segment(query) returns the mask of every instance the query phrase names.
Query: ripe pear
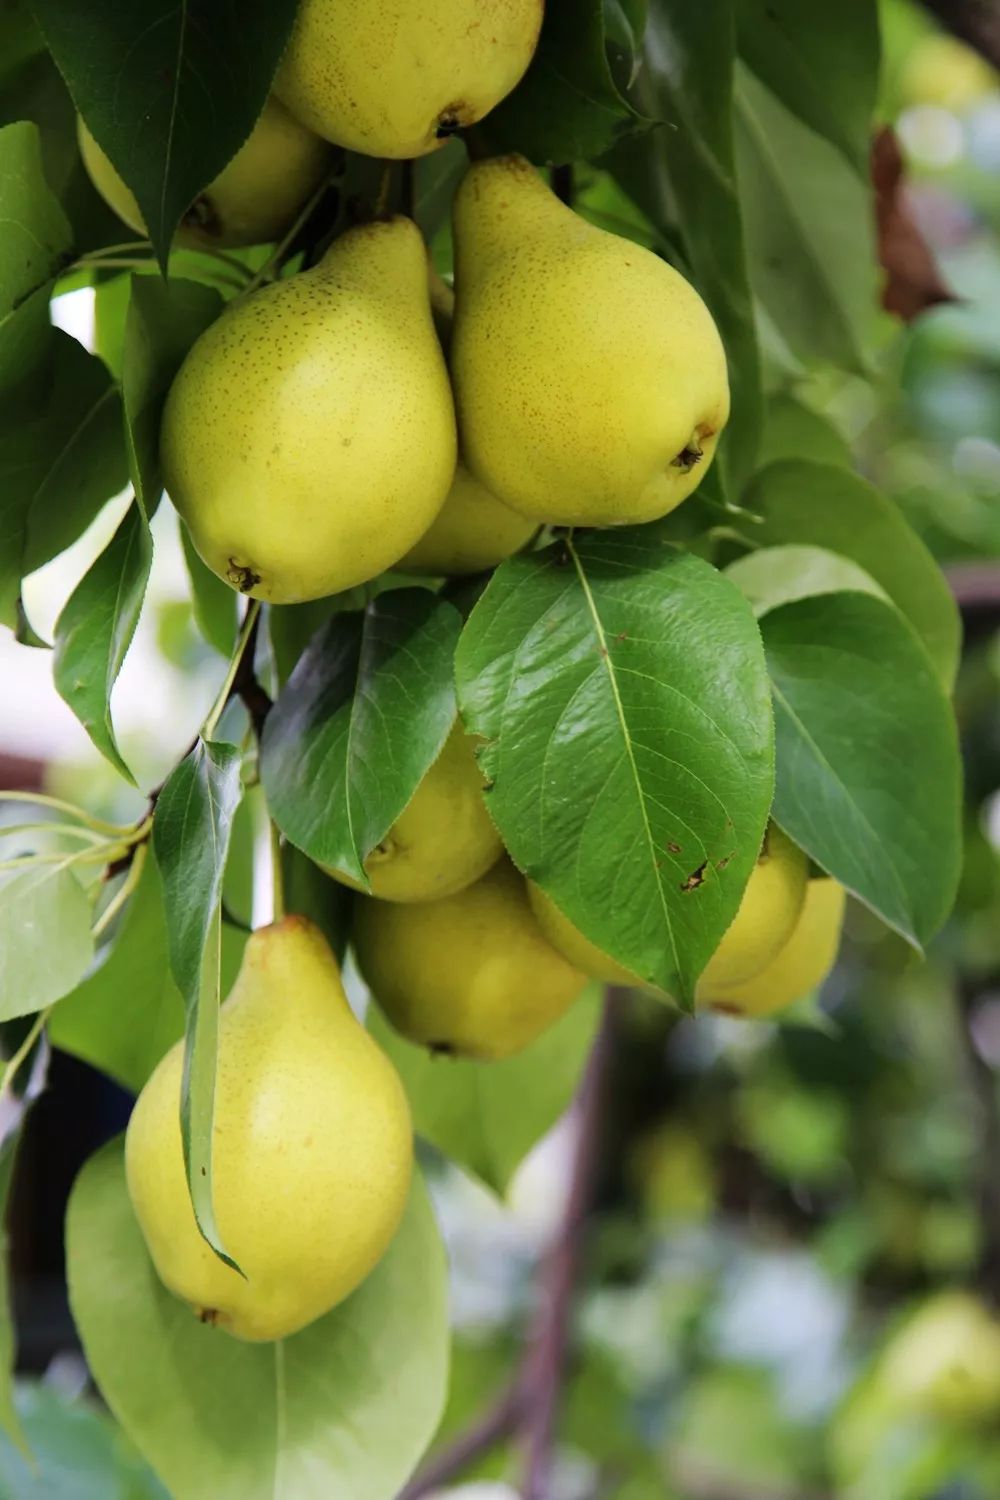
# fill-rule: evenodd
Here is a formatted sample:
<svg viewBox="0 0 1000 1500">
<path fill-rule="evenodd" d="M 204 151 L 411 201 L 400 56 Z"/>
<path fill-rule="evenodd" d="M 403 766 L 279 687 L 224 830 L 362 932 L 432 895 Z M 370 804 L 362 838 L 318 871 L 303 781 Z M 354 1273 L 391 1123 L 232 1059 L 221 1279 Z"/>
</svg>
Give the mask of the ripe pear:
<svg viewBox="0 0 1000 1500">
<path fill-rule="evenodd" d="M 350 1011 L 335 958 L 317 927 L 294 915 L 256 932 L 249 938 L 239 976 L 221 1011 L 212 1152 L 214 1209 L 222 1240 L 246 1276 L 231 1269 L 208 1248 L 196 1226 L 185 1177 L 179 1116 L 184 1044 L 168 1052 L 140 1094 L 126 1134 L 126 1176 L 132 1203 L 157 1272 L 169 1291 L 191 1304 L 200 1319 L 248 1341 L 274 1340 L 292 1334 L 337 1305 L 374 1269 L 396 1232 L 407 1201 L 412 1167 L 412 1131 L 407 1101 L 395 1069 Z"/>
<path fill-rule="evenodd" d="M 360 970 L 386 1016 L 403 1036 L 439 1052 L 486 1061 L 511 1056 L 535 1039 L 565 1012 L 587 982 L 545 939 L 531 910 L 524 879 L 505 858 L 478 881 L 454 895 L 433 902 L 403 905 L 360 898 L 355 911 L 353 941 Z"/>
<path fill-rule="evenodd" d="M 356 227 L 337 240 L 316 267 L 236 300 L 191 348 L 170 390 L 163 417 L 161 452 L 167 488 L 207 566 L 241 592 L 278 604 L 319 598 L 366 582 L 401 558 L 432 523 L 452 482 L 456 458 L 455 420 L 448 377 L 430 313 L 424 245 L 413 221 L 397 217 Z"/>
<path fill-rule="evenodd" d="M 484 5 L 481 0 L 374 0 L 302 0 L 273 88 L 293 113 L 315 132 L 349 149 L 374 157 L 415 158 L 436 150 L 449 136 L 481 119 L 517 85 L 533 56 L 542 20 L 543 0 L 512 0 Z"/>
<path fill-rule="evenodd" d="M 288 228 L 298 210 L 328 171 L 332 154 L 328 143 L 301 125 L 277 100 L 271 96 L 246 142 L 212 183 L 201 192 L 186 212 L 177 231 L 176 243 L 192 248 L 216 248 L 248 246 L 276 239 Z M 81 158 L 93 184 L 110 208 L 132 229 L 145 236 L 147 229 L 136 199 L 79 117 L 78 139 Z"/>
<path fill-rule="evenodd" d="M 741 982 L 712 986 L 708 994 L 698 996 L 711 1008 L 729 1013 L 759 1017 L 778 1011 L 811 993 L 824 981 L 834 964 L 841 936 L 845 903 L 845 890 L 837 881 L 823 877 L 809 880 L 801 913 L 790 937 L 760 972 Z"/>
<path fill-rule="evenodd" d="M 473 739 L 466 734 L 460 720 L 456 722 L 442 750 L 390 832 L 364 862 L 373 896 L 385 901 L 420 902 L 454 894 L 482 876 L 501 856 L 503 845 L 486 809 L 482 794 L 485 783 L 475 757 Z M 359 883 L 333 868 L 327 872 L 343 883 L 361 890 Z"/>
<path fill-rule="evenodd" d="M 451 363 L 464 459 L 476 477 L 503 501 L 536 520 L 567 525 L 605 526 L 649 521 L 671 511 L 693 491 L 710 464 L 730 407 L 726 358 L 715 324 L 700 296 L 680 274 L 647 249 L 586 222 L 560 201 L 523 157 L 507 156 L 472 164 L 454 203 L 456 306 Z"/>
<path fill-rule="evenodd" d="M 527 884 L 532 910 L 545 937 L 562 956 L 577 969 L 589 977 L 607 984 L 631 987 L 643 987 L 643 981 L 634 973 L 618 963 L 584 936 L 548 895 L 531 880 Z"/>
<path fill-rule="evenodd" d="M 699 1001 L 712 1002 L 717 992 L 749 980 L 760 973 L 776 956 L 792 935 L 804 905 L 808 880 L 808 861 L 806 856 L 773 822 L 767 827 L 758 860 L 749 879 L 736 915 L 701 975 L 697 992 Z"/>
</svg>

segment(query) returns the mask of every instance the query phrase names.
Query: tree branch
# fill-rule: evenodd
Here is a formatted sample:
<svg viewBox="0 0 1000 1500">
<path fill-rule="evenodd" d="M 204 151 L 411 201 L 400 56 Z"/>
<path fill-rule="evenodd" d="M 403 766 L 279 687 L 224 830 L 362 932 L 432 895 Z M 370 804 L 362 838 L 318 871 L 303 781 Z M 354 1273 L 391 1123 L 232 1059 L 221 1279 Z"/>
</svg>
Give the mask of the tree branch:
<svg viewBox="0 0 1000 1500">
<path fill-rule="evenodd" d="M 971 47 L 993 66 L 1000 69 L 1000 4 L 995 0 L 921 0 L 924 9 L 933 15 L 943 27 Z"/>
<path fill-rule="evenodd" d="M 489 1451 L 516 1429 L 523 1410 L 523 1399 L 519 1384 L 516 1380 L 494 1405 L 477 1421 L 456 1438 L 452 1444 L 430 1459 L 417 1476 L 400 1493 L 398 1500 L 419 1500 L 466 1470 L 475 1460 Z"/>
</svg>

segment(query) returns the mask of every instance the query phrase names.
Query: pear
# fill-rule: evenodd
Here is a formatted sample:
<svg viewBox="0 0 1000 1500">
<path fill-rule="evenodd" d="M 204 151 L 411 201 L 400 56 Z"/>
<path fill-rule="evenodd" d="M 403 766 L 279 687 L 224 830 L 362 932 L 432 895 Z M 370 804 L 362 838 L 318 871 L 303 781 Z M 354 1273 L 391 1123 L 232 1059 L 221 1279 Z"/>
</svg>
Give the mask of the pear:
<svg viewBox="0 0 1000 1500">
<path fill-rule="evenodd" d="M 403 571 L 434 575 L 459 576 L 488 570 L 527 544 L 537 529 L 537 525 L 503 503 L 471 474 L 459 455 L 454 479 L 443 506 L 428 531 L 396 566 Z M 450 344 L 454 305 L 454 292 L 431 268 L 430 293 L 434 320 L 446 357 Z"/>
<path fill-rule="evenodd" d="M 833 879 L 822 877 L 809 880 L 801 913 L 790 937 L 771 960 L 759 972 L 740 982 L 706 986 L 703 978 L 699 997 L 713 1009 L 743 1016 L 764 1016 L 780 1010 L 816 990 L 833 967 L 839 945 L 845 905 L 845 889 Z"/>
<path fill-rule="evenodd" d="M 336 241 L 316 267 L 236 300 L 192 346 L 170 390 L 163 417 L 161 452 L 167 488 L 207 566 L 240 591 L 279 605 L 316 598 L 362 584 L 399 560 L 429 527 L 450 488 L 456 461 L 455 420 L 447 372 L 431 318 L 423 241 L 411 220 L 398 217 L 355 227 Z"/>
<path fill-rule="evenodd" d="M 587 981 L 545 939 L 531 910 L 524 879 L 505 858 L 478 881 L 454 895 L 432 902 L 405 905 L 360 898 L 355 911 L 353 941 L 360 970 L 386 1016 L 402 1035 L 437 1052 L 483 1060 L 495 1060 L 512 1055 L 534 1040 L 566 1011 Z"/>
<path fill-rule="evenodd" d="M 760 973 L 791 937 L 804 905 L 808 880 L 808 861 L 806 855 L 773 822 L 768 824 L 758 859 L 746 886 L 736 915 L 702 973 L 697 988 L 698 1002 L 712 1002 L 717 992 L 750 979 Z"/>
<path fill-rule="evenodd" d="M 202 191 L 186 212 L 177 233 L 176 243 L 190 248 L 239 247 L 274 240 L 284 232 L 307 197 L 317 187 L 330 166 L 332 154 L 328 143 L 301 125 L 276 99 L 270 96 L 248 139 L 217 178 Z M 93 184 L 110 208 L 133 230 L 146 236 L 147 229 L 135 197 L 79 117 L 78 140 L 82 160 Z"/>
<path fill-rule="evenodd" d="M 273 87 L 291 111 L 311 129 L 344 147 L 375 157 L 412 158 L 434 151 L 450 136 L 480 119 L 513 89 L 526 70 L 537 44 L 544 0 L 508 0 L 483 6 L 482 0 L 371 0 L 302 0 Z"/>
<path fill-rule="evenodd" d="M 592 978 L 607 984 L 637 988 L 644 987 L 643 981 L 633 972 L 618 963 L 584 936 L 548 895 L 532 881 L 528 881 L 528 891 L 531 907 L 545 937 L 574 967 Z"/>
<path fill-rule="evenodd" d="M 293 915 L 250 935 L 237 982 L 221 1010 L 213 1140 L 213 1200 L 220 1235 L 246 1277 L 228 1267 L 209 1249 L 197 1229 L 186 1183 L 179 1117 L 184 1044 L 178 1043 L 163 1059 L 138 1098 L 126 1134 L 126 1177 L 131 1200 L 156 1270 L 168 1289 L 191 1305 L 200 1319 L 247 1341 L 267 1341 L 291 1335 L 338 1304 L 371 1272 L 392 1240 L 407 1202 L 412 1166 L 412 1133 L 408 1104 L 397 1073 L 348 1007 L 335 958 L 317 927 Z"/>
<path fill-rule="evenodd" d="M 591 225 L 559 201 L 524 158 L 510 155 L 472 164 L 455 198 L 456 310 L 451 362 L 464 458 L 474 475 L 504 502 L 536 520 L 557 524 L 603 526 L 650 521 L 672 510 L 694 490 L 710 464 L 730 407 L 726 359 L 714 322 L 701 298 L 682 276 L 650 251 Z"/>
<path fill-rule="evenodd" d="M 876 1365 L 875 1382 L 899 1411 L 956 1423 L 977 1423 L 1000 1418 L 1000 1321 L 974 1293 L 952 1288 L 930 1297 L 898 1328 L 885 1347 Z"/>
<path fill-rule="evenodd" d="M 482 794 L 485 783 L 475 757 L 473 739 L 466 734 L 460 721 L 456 722 L 442 750 L 389 833 L 364 862 L 372 894 L 383 901 L 420 902 L 454 894 L 484 874 L 502 854 L 502 842 L 486 810 Z M 327 872 L 342 883 L 361 889 L 357 882 L 333 868 Z"/>
</svg>

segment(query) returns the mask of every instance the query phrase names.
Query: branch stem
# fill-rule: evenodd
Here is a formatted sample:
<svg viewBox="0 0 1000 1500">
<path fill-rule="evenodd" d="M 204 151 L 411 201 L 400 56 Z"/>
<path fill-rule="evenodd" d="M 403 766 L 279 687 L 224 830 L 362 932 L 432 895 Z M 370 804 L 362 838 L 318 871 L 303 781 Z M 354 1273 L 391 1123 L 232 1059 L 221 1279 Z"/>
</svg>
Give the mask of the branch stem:
<svg viewBox="0 0 1000 1500">
<path fill-rule="evenodd" d="M 256 629 L 260 608 L 260 600 L 252 599 L 248 605 L 225 678 L 214 703 L 202 727 L 201 736 L 207 742 L 212 739 L 230 696 L 246 652 L 252 655 L 256 637 Z"/>
</svg>

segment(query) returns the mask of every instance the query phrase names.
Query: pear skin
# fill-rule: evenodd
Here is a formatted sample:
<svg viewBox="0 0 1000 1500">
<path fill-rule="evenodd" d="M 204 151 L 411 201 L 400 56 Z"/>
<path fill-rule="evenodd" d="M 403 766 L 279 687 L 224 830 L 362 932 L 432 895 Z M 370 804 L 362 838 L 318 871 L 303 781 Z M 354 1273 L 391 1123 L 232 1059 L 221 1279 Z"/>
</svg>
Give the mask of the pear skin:
<svg viewBox="0 0 1000 1500">
<path fill-rule="evenodd" d="M 317 927 L 295 915 L 251 934 L 239 976 L 221 1011 L 213 1139 L 213 1199 L 220 1235 L 247 1278 L 225 1265 L 206 1245 L 196 1226 L 185 1177 L 179 1115 L 184 1044 L 168 1052 L 138 1097 L 126 1134 L 126 1175 L 130 1197 L 156 1270 L 167 1288 L 190 1305 L 201 1319 L 249 1342 L 284 1338 L 321 1316 L 352 1292 L 377 1264 L 396 1232 L 408 1199 L 413 1153 L 409 1107 L 396 1071 L 350 1010 L 334 956 Z"/>
<path fill-rule="evenodd" d="M 360 970 L 386 1016 L 403 1036 L 436 1052 L 487 1061 L 511 1056 L 534 1040 L 568 1009 L 586 983 L 585 976 L 572 967 L 545 939 L 531 909 L 524 879 L 505 858 L 478 881 L 453 896 L 438 901 L 403 905 L 359 897 L 355 910 L 353 941 Z"/>
<path fill-rule="evenodd" d="M 605 526 L 649 521 L 668 513 L 693 491 L 708 469 L 730 409 L 726 357 L 712 317 L 696 290 L 666 262 L 637 244 L 592 226 L 561 202 L 522 156 L 505 156 L 472 164 L 454 200 L 456 307 L 451 362 L 464 460 L 475 476 L 501 500 L 534 520 L 563 525 Z"/>
<path fill-rule="evenodd" d="M 483 797 L 484 779 L 475 758 L 474 742 L 457 720 L 441 752 L 387 836 L 364 863 L 373 896 L 385 901 L 422 902 L 454 894 L 482 876 L 504 852 L 500 837 L 487 812 Z M 331 868 L 328 873 L 344 884 L 360 889 L 356 881 Z"/>
<path fill-rule="evenodd" d="M 399 560 L 430 527 L 452 483 L 456 459 L 455 419 L 447 372 L 431 318 L 423 241 L 411 220 L 399 217 L 355 227 L 337 240 L 316 267 L 236 300 L 192 346 L 170 390 L 163 417 L 161 451 L 167 489 L 206 564 L 239 591 L 276 604 L 319 598 L 366 582 Z"/>
<path fill-rule="evenodd" d="M 318 186 L 330 166 L 332 154 L 328 143 L 301 125 L 273 96 L 269 98 L 250 136 L 217 178 L 202 191 L 186 212 L 176 233 L 176 244 L 193 248 L 236 248 L 274 240 L 287 229 L 301 205 Z M 148 232 L 136 199 L 83 122 L 78 118 L 78 140 L 82 160 L 96 190 L 124 223 L 143 236 Z"/>
<path fill-rule="evenodd" d="M 792 935 L 804 906 L 808 881 L 808 861 L 806 855 L 773 822 L 768 824 L 759 856 L 746 887 L 737 913 L 700 977 L 697 989 L 698 1001 L 712 1001 L 717 991 L 746 981 L 758 974 L 774 959 Z"/>
<path fill-rule="evenodd" d="M 815 878 L 808 881 L 803 908 L 790 937 L 761 971 L 745 980 L 728 986 L 719 984 L 699 991 L 699 1001 L 710 1008 L 729 1014 L 758 1017 L 772 1014 L 803 998 L 819 987 L 832 969 L 840 943 L 845 903 L 845 890 L 839 883 L 829 878 Z"/>
<path fill-rule="evenodd" d="M 436 0 L 433 5 L 414 0 L 302 0 L 274 85 L 276 93 L 305 125 L 332 142 L 370 156 L 402 159 L 422 156 L 439 148 L 449 136 L 481 119 L 514 88 L 528 67 L 536 46 L 542 18 L 543 0 Z"/>
<path fill-rule="evenodd" d="M 528 881 L 528 893 L 532 909 L 542 931 L 549 942 L 579 971 L 604 983 L 626 987 L 643 988 L 643 982 L 637 975 L 618 963 L 584 936 L 548 895 L 532 881 Z"/>
</svg>

